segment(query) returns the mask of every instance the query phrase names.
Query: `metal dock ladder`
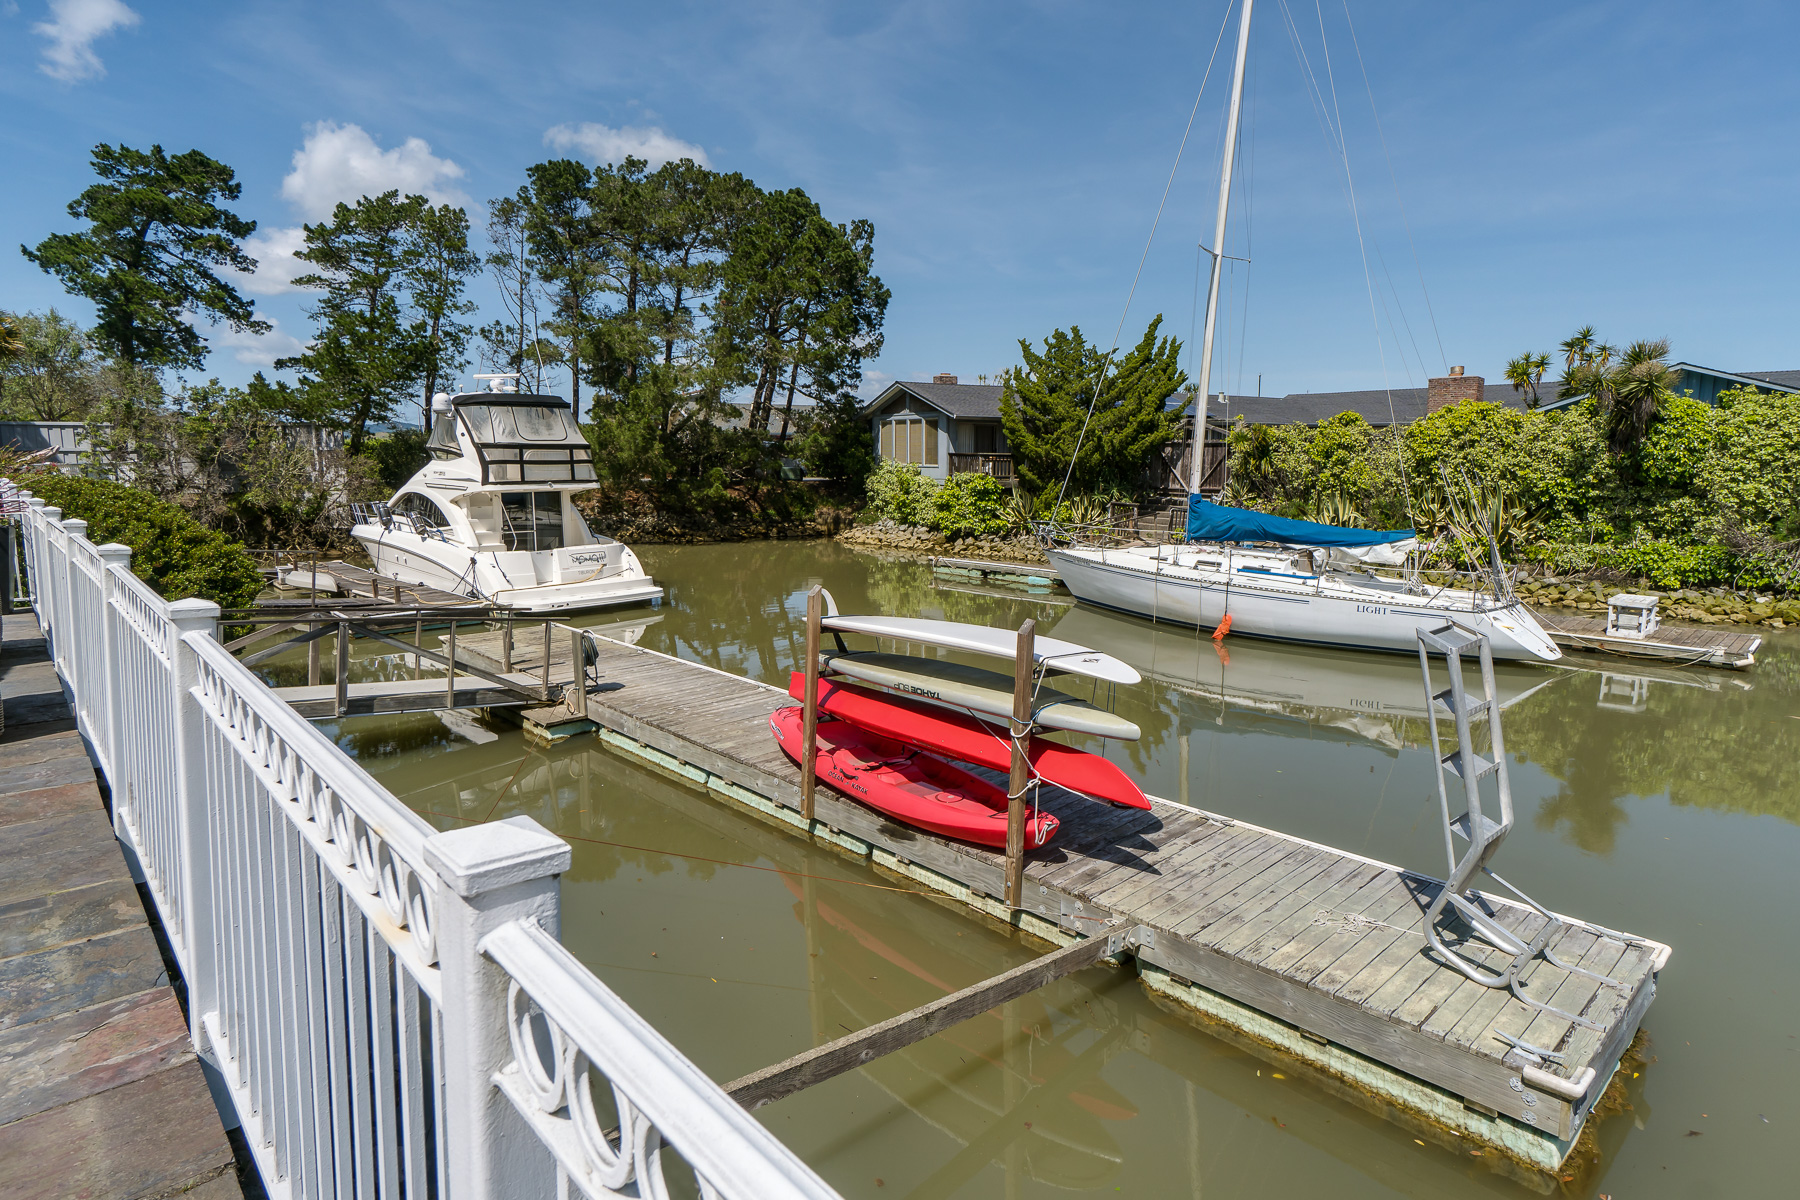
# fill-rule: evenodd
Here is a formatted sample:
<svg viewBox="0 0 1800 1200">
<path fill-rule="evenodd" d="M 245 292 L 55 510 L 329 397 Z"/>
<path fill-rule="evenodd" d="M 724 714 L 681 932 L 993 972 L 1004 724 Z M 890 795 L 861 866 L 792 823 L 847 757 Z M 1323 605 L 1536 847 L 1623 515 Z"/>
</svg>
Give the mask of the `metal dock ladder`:
<svg viewBox="0 0 1800 1200">
<path fill-rule="evenodd" d="M 1567 924 L 1495 873 L 1489 864 L 1513 827 L 1514 815 L 1490 642 L 1484 636 L 1453 621 L 1438 629 L 1418 631 L 1418 646 L 1434 755 L 1448 867 L 1445 883 L 1424 916 L 1424 937 L 1440 959 L 1483 987 L 1506 988 L 1523 1003 L 1592 1030 L 1602 1027 L 1579 1015 L 1555 1008 L 1525 994 L 1518 975 L 1538 954 L 1555 967 L 1619 988 L 1619 982 L 1559 960 L 1546 946 Z M 1528 943 L 1500 924 L 1482 900 L 1469 892 L 1479 875 L 1485 875 L 1544 918 L 1544 925 Z M 1446 945 L 1439 927 L 1449 908 L 1482 940 L 1512 959 L 1498 970 L 1486 970 Z M 1484 719 L 1489 725 L 1491 759 L 1475 752 L 1471 726 Z M 1479 658 L 1481 695 L 1472 696 L 1464 680 L 1464 658 Z M 1561 1058 L 1550 1051 L 1506 1038 L 1523 1057 L 1539 1062 Z M 1448 776 L 1458 778 L 1466 811 L 1452 818 Z M 1436 691 L 1431 667 L 1433 654 L 1444 656 L 1449 686 Z M 1447 714 L 1454 721 L 1455 747 L 1445 754 L 1438 721 Z M 1484 810 L 1483 792 L 1491 779 L 1495 813 Z M 1455 846 L 1458 837 L 1468 845 L 1459 857 Z"/>
</svg>

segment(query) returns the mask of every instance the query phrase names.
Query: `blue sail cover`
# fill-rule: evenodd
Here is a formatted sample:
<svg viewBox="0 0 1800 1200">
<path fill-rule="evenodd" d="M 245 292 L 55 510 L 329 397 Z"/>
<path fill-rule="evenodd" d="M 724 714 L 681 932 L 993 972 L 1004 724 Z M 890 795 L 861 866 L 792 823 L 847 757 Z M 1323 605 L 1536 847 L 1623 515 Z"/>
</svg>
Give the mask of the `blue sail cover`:
<svg viewBox="0 0 1800 1200">
<path fill-rule="evenodd" d="M 1378 546 L 1413 538 L 1416 532 L 1410 529 L 1379 531 L 1345 528 L 1287 518 L 1211 503 L 1197 494 L 1190 494 L 1186 536 L 1189 541 L 1246 542 L 1273 542 L 1286 545 L 1325 548 Z"/>
</svg>

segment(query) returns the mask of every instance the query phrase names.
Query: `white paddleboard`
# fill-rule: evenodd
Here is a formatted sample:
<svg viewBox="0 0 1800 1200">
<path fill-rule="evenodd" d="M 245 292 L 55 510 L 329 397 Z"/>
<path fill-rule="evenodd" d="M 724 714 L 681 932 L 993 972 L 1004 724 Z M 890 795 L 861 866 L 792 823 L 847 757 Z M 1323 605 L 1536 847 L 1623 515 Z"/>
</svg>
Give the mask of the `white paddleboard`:
<svg viewBox="0 0 1800 1200">
<path fill-rule="evenodd" d="M 1011 659 L 1016 656 L 1017 632 L 973 624 L 930 619 L 880 616 L 826 616 L 821 623 L 827 629 L 928 644 Z M 1034 653 L 1037 663 L 1046 669 L 1091 677 L 1110 683 L 1137 684 L 1142 676 L 1126 662 L 1090 648 L 1040 635 L 1035 640 Z M 1010 714 L 1010 699 L 1006 711 Z"/>
<path fill-rule="evenodd" d="M 1006 675 L 959 663 L 876 652 L 828 655 L 825 664 L 826 671 L 948 707 L 1006 720 L 1013 709 L 1013 680 Z M 1124 740 L 1137 740 L 1142 733 L 1136 724 L 1086 701 L 1040 685 L 1033 698 L 1033 720 L 1042 727 Z"/>
</svg>

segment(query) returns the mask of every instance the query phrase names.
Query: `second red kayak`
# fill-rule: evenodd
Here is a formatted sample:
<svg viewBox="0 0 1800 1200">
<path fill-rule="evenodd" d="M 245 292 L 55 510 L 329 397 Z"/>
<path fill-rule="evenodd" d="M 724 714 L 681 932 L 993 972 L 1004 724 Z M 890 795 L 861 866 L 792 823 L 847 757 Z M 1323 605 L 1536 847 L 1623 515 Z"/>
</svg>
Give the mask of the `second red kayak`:
<svg viewBox="0 0 1800 1200">
<path fill-rule="evenodd" d="M 1011 749 L 1004 723 L 992 723 L 960 711 L 851 684 L 820 679 L 819 708 L 821 716 L 829 716 L 944 757 L 1003 771 L 1010 769 Z M 1141 790 L 1119 767 L 1099 755 L 1040 737 L 1031 737 L 1027 756 L 1039 778 L 1053 784 L 1103 802 L 1146 810 L 1152 806 Z M 804 700 L 804 673 L 791 673 L 789 695 Z"/>
<path fill-rule="evenodd" d="M 942 835 L 1002 849 L 1006 845 L 1008 808 L 1006 792 L 992 784 L 933 755 L 835 719 L 818 724 L 815 772 L 819 780 L 905 823 Z M 803 714 L 799 707 L 783 707 L 770 715 L 771 729 L 783 751 L 798 763 L 802 754 Z M 1060 822 L 1054 814 L 1038 812 L 1025 819 L 1025 848 L 1040 848 L 1053 836 Z"/>
</svg>

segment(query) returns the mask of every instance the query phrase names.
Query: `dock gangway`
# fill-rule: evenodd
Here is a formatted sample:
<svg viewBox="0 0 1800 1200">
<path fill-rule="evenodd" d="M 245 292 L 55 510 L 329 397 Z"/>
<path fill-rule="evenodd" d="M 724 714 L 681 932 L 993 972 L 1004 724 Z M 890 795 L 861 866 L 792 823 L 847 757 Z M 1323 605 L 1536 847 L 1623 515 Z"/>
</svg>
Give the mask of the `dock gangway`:
<svg viewBox="0 0 1800 1200">
<path fill-rule="evenodd" d="M 83 734 L 111 789 L 114 832 L 136 858 L 187 988 L 191 1042 L 226 1094 L 270 1197 L 666 1196 L 672 1159 L 685 1161 L 706 1198 L 826 1200 L 838 1194 L 560 944 L 558 878 L 571 862 L 569 846 L 526 816 L 440 833 L 391 795 L 215 640 L 219 609 L 205 600 L 164 601 L 131 571 L 129 547 L 91 543 L 86 525 L 29 496 L 20 514 L 32 601 Z"/>
</svg>

